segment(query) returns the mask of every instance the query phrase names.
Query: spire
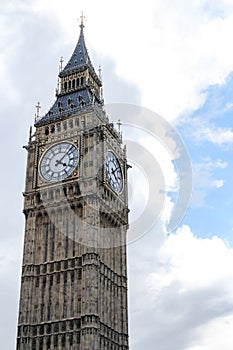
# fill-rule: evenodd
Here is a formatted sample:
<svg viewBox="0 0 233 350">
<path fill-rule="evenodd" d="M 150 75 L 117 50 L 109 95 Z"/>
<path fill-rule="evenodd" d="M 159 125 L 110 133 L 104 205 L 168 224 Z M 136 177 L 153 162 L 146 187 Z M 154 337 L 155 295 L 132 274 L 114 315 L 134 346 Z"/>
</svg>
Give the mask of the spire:
<svg viewBox="0 0 233 350">
<path fill-rule="evenodd" d="M 84 18 L 83 12 L 81 16 L 80 33 L 78 41 L 78 42 L 72 55 L 66 66 L 64 68 L 60 73 L 59 75 L 60 77 L 64 76 L 68 74 L 72 71 L 78 71 L 82 70 L 87 67 L 88 67 L 94 72 L 95 72 L 89 56 L 88 51 L 86 47 L 84 36 Z"/>
<path fill-rule="evenodd" d="M 81 30 L 86 26 L 84 26 L 84 22 L 85 16 L 84 18 L 83 10 L 82 13 L 80 17 L 81 22 L 80 26 Z"/>
<path fill-rule="evenodd" d="M 56 91 L 56 101 L 45 116 L 36 121 L 36 125 L 53 122 L 57 120 L 61 120 L 67 116 L 94 105 L 102 106 L 103 105 L 101 76 L 96 73 L 89 56 L 84 37 L 84 17 L 82 13 L 81 17 L 80 28 L 80 33 L 78 41 L 73 53 L 70 59 L 63 69 L 63 58 L 61 58 L 58 77 L 58 87 Z"/>
</svg>

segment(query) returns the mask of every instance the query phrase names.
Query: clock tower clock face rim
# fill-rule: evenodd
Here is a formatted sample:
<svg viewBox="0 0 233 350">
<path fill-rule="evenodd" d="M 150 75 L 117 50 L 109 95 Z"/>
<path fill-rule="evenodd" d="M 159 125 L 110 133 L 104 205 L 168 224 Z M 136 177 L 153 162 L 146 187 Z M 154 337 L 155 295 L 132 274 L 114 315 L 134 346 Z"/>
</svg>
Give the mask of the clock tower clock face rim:
<svg viewBox="0 0 233 350">
<path fill-rule="evenodd" d="M 56 182 L 61 181 L 70 176 L 77 166 L 79 158 L 78 155 L 78 149 L 73 143 L 69 142 L 61 142 L 50 146 L 42 156 L 40 161 L 39 168 L 40 174 L 43 179 L 50 182 Z"/>
<path fill-rule="evenodd" d="M 122 192 L 123 188 L 123 178 L 122 171 L 119 160 L 118 159 L 112 151 L 108 151 L 106 154 L 105 163 L 106 168 L 106 172 L 109 184 L 115 193 L 119 194 Z"/>
</svg>

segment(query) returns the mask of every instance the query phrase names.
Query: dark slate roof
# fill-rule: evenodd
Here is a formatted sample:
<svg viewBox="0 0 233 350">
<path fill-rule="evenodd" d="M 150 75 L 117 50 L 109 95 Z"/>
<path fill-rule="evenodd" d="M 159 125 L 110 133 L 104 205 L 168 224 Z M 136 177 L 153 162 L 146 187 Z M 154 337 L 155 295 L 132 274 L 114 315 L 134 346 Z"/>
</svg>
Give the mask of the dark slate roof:
<svg viewBox="0 0 233 350">
<path fill-rule="evenodd" d="M 67 116 L 82 110 L 86 108 L 91 105 L 103 105 L 99 98 L 94 96 L 91 88 L 87 85 L 80 88 L 80 86 L 76 91 L 72 91 L 65 93 L 57 94 L 57 98 L 54 104 L 50 109 L 48 113 L 38 120 L 36 120 L 35 125 L 37 126 L 63 119 Z M 90 59 L 88 53 L 85 43 L 83 30 L 84 26 L 82 23 L 80 26 L 81 29 L 79 39 L 73 54 L 71 58 L 63 70 L 59 74 L 59 78 L 71 74 L 75 71 L 81 71 L 87 68 L 91 71 L 100 87 L 102 84 L 93 67 Z"/>
<path fill-rule="evenodd" d="M 84 26 L 80 24 L 81 29 L 79 39 L 74 51 L 69 61 L 65 67 L 60 73 L 59 76 L 61 77 L 66 75 L 75 70 L 81 70 L 87 66 L 92 70 L 93 74 L 95 71 L 90 59 L 85 43 L 83 30 Z"/>
<path fill-rule="evenodd" d="M 95 98 L 88 89 L 82 89 L 84 90 L 77 91 L 64 95 L 59 96 L 47 114 L 36 122 L 36 126 L 42 125 L 48 123 L 50 123 L 62 119 L 67 116 L 80 111 L 96 103 L 99 105 L 99 102 L 95 100 Z"/>
</svg>

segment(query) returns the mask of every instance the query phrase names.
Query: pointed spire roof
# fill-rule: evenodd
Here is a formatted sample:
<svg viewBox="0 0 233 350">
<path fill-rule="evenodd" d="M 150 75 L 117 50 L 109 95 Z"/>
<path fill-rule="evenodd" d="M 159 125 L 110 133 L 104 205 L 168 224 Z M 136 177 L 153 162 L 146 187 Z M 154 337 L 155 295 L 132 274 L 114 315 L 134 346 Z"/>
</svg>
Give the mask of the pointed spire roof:
<svg viewBox="0 0 233 350">
<path fill-rule="evenodd" d="M 88 66 L 93 72 L 94 73 L 95 71 L 90 59 L 87 48 L 86 47 L 84 36 L 84 31 L 83 16 L 82 19 L 80 26 L 81 27 L 79 39 L 74 51 L 70 59 L 63 70 L 60 72 L 59 76 L 62 77 L 66 75 L 70 74 L 71 71 L 80 71 L 84 69 Z"/>
<path fill-rule="evenodd" d="M 84 38 L 84 30 L 83 17 L 82 15 L 80 27 L 81 28 L 78 42 L 70 59 L 64 68 L 60 71 L 59 75 L 58 88 L 56 92 L 56 101 L 46 114 L 41 118 L 35 122 L 35 125 L 41 125 L 63 119 L 70 115 L 71 115 L 91 106 L 97 105 L 101 107 L 103 106 L 102 87 L 101 77 L 97 75 L 89 57 Z"/>
</svg>

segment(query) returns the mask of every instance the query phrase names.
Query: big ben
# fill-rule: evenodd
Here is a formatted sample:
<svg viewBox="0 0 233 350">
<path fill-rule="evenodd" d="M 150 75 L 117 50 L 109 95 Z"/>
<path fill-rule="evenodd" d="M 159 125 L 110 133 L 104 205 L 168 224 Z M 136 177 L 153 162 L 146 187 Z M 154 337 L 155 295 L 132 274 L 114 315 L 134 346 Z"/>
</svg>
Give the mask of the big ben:
<svg viewBox="0 0 233 350">
<path fill-rule="evenodd" d="M 82 19 L 78 42 L 68 63 L 60 69 L 55 102 L 46 114 L 35 120 L 35 134 L 30 133 L 29 142 L 25 147 L 28 155 L 24 196 L 25 232 L 18 324 L 17 350 L 110 350 L 128 350 L 128 343 L 127 270 L 126 239 L 128 224 L 127 171 L 126 149 L 123 144 L 121 134 L 114 127 L 105 111 L 102 95 L 102 85 L 101 76 L 97 74 L 91 62 L 84 40 L 84 27 Z"/>
</svg>

